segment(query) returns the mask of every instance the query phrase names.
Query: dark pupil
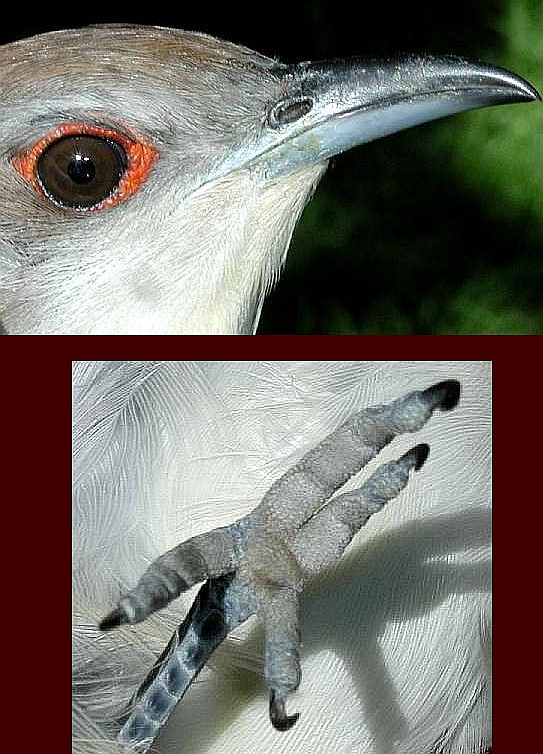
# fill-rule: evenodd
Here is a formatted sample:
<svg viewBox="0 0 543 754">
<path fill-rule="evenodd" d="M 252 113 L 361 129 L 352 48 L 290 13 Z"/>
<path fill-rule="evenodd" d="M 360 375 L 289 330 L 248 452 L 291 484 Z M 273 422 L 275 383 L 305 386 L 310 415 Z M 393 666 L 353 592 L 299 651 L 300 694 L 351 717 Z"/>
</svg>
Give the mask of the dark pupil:
<svg viewBox="0 0 543 754">
<path fill-rule="evenodd" d="M 127 167 L 127 159 L 125 151 L 118 142 L 101 137 L 82 134 L 60 138 L 46 148 L 38 160 L 37 169 L 39 180 L 45 192 L 53 201 L 64 206 L 82 209 L 91 208 L 112 194 L 118 185 Z"/>
<path fill-rule="evenodd" d="M 87 155 L 75 154 L 73 160 L 69 164 L 67 170 L 68 175 L 75 183 L 80 184 L 88 183 L 93 180 L 96 174 L 96 170 L 91 158 Z"/>
</svg>

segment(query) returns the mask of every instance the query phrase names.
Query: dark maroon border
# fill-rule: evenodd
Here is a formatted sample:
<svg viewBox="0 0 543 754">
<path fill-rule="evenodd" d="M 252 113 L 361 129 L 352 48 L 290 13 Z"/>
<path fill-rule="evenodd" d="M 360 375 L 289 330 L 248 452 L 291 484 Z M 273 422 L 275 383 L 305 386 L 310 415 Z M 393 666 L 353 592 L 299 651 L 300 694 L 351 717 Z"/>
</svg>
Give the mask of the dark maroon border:
<svg viewBox="0 0 543 754">
<path fill-rule="evenodd" d="M 10 727 L 16 743 L 8 752 L 47 747 L 59 752 L 69 752 L 70 596 L 70 368 L 72 359 L 331 359 L 402 359 L 491 360 L 493 364 L 493 441 L 495 557 L 494 561 L 495 605 L 495 754 L 533 751 L 538 748 L 537 715 L 531 711 L 539 697 L 525 680 L 538 680 L 539 634 L 538 626 L 540 554 L 542 538 L 538 512 L 542 503 L 541 480 L 541 368 L 539 363 L 543 342 L 541 336 L 387 336 L 127 337 L 5 337 L 0 340 L 2 413 L 2 486 L 4 550 L 3 626 L 6 631 L 4 685 Z"/>
</svg>

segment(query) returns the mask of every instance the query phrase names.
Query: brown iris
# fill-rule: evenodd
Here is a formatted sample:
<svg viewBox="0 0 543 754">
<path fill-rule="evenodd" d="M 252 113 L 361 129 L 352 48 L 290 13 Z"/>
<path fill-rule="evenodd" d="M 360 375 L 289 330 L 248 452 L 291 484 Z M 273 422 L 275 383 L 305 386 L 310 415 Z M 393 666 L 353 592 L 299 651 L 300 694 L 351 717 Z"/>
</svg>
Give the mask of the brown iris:
<svg viewBox="0 0 543 754">
<path fill-rule="evenodd" d="M 51 144 L 44 150 L 37 163 L 37 172 L 40 183 L 45 193 L 54 201 L 65 206 L 81 208 L 87 208 L 95 205 L 110 196 L 119 183 L 127 166 L 126 153 L 117 142 L 97 136 L 80 135 L 64 137 Z"/>
</svg>

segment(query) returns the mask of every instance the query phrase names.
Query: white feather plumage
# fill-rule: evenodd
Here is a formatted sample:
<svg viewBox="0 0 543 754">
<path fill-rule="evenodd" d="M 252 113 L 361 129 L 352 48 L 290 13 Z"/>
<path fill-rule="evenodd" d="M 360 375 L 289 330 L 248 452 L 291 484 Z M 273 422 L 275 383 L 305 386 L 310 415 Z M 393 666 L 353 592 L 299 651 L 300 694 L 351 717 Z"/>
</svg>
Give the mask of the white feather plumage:
<svg viewBox="0 0 543 754">
<path fill-rule="evenodd" d="M 489 362 L 80 362 L 74 364 L 74 652 L 74 754 L 116 753 L 114 720 L 189 607 L 194 590 L 140 625 L 101 635 L 95 625 L 115 604 L 120 592 L 135 584 L 148 562 L 177 542 L 233 520 L 255 506 L 275 479 L 352 412 L 449 378 L 460 378 L 463 393 L 457 409 L 447 414 L 437 413 L 417 436 L 400 437 L 345 488 L 353 486 L 373 468 L 421 441 L 430 443 L 430 458 L 403 493 L 367 523 L 336 567 L 310 583 L 301 600 L 302 682 L 293 702 L 302 715 L 292 731 L 280 733 L 269 725 L 259 629 L 251 620 L 214 653 L 212 662 L 185 696 L 154 748 L 157 754 L 324 752 L 332 754 L 481 754 L 490 744 L 490 441 L 491 391 Z"/>
</svg>

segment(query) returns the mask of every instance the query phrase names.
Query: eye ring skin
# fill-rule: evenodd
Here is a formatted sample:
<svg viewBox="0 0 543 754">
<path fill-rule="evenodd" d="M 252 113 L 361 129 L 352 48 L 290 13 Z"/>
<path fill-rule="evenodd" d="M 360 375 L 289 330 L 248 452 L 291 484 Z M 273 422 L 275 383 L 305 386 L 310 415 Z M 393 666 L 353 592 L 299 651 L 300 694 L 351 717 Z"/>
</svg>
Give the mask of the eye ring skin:
<svg viewBox="0 0 543 754">
<path fill-rule="evenodd" d="M 65 123 L 58 126 L 36 142 L 31 147 L 12 157 L 11 162 L 16 171 L 36 192 L 39 196 L 65 211 L 78 213 L 99 211 L 117 205 L 136 192 L 147 179 L 151 169 L 158 156 L 158 150 L 135 131 L 131 137 L 117 129 L 85 123 Z M 78 136 L 89 135 L 109 140 L 117 143 L 125 153 L 127 166 L 118 183 L 109 195 L 95 204 L 86 207 L 68 206 L 57 201 L 44 188 L 38 175 L 38 161 L 48 146 L 67 136 Z"/>
</svg>

